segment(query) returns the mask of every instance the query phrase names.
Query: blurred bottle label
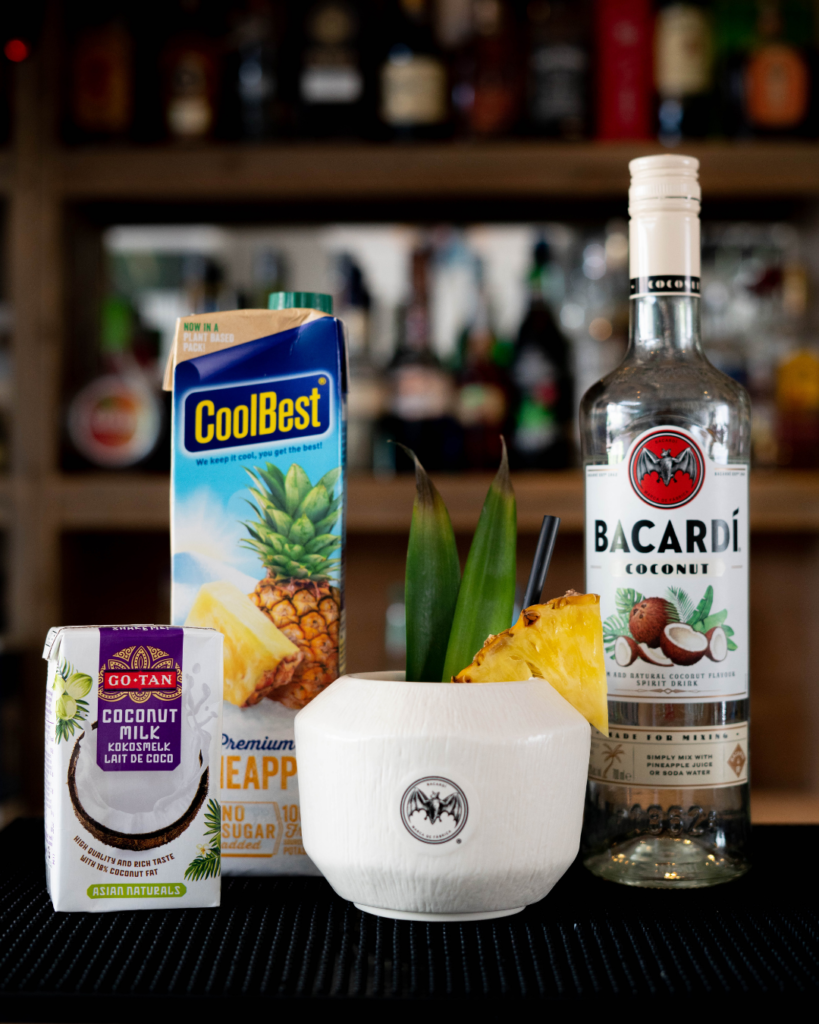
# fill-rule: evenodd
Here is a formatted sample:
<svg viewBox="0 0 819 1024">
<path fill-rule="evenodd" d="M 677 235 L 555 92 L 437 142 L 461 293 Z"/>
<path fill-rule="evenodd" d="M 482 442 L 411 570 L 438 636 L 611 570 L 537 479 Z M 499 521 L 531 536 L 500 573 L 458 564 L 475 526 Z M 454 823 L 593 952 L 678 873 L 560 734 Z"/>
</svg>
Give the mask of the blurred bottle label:
<svg viewBox="0 0 819 1024">
<path fill-rule="evenodd" d="M 445 122 L 447 112 L 446 73 L 440 61 L 430 56 L 409 54 L 401 55 L 390 57 L 382 69 L 382 97 L 381 116 L 385 123 L 395 126 L 429 125 Z"/>
<path fill-rule="evenodd" d="M 72 113 L 74 122 L 81 130 L 96 134 L 116 135 L 125 132 L 130 126 L 133 112 L 132 51 L 131 39 L 124 27 L 115 23 L 101 28 L 87 31 L 79 37 L 74 52 L 72 90 Z"/>
<path fill-rule="evenodd" d="M 686 4 L 675 4 L 658 12 L 655 29 L 655 83 L 660 96 L 678 98 L 701 94 L 711 88 L 712 76 L 712 41 L 710 20 L 703 9 Z"/>
<path fill-rule="evenodd" d="M 782 44 L 773 44 L 764 47 L 751 56 L 746 69 L 745 79 L 747 116 L 751 123 L 762 128 L 783 128 L 796 127 L 805 117 L 808 110 L 810 87 L 810 75 L 805 59 L 795 48 Z"/>
<path fill-rule="evenodd" d="M 650 0 L 598 0 L 597 9 L 598 97 L 598 136 L 603 139 L 644 139 L 650 137 L 652 80 L 651 55 L 652 12 Z"/>
</svg>

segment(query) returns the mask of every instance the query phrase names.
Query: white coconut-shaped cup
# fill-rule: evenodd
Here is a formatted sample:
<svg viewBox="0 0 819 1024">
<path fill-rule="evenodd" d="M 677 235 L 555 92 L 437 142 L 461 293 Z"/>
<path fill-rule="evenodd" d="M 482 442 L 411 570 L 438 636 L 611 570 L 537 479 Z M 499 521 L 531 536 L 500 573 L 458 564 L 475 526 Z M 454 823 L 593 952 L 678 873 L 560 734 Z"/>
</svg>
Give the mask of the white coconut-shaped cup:
<svg viewBox="0 0 819 1024">
<path fill-rule="evenodd" d="M 320 694 L 294 718 L 304 847 L 338 894 L 372 914 L 414 920 L 475 920 L 510 915 L 545 897 L 578 853 L 590 744 L 590 727 L 586 719 L 544 680 L 466 685 L 406 682 L 402 672 L 345 675 Z"/>
</svg>

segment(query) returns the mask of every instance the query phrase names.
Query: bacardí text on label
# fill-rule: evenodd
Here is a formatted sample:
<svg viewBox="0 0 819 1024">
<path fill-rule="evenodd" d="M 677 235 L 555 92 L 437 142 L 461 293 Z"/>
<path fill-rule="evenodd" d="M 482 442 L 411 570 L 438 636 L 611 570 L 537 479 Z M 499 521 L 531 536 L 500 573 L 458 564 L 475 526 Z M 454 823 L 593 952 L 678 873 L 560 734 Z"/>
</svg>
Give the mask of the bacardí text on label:
<svg viewBox="0 0 819 1024">
<path fill-rule="evenodd" d="M 583 397 L 581 421 L 586 493 L 586 590 L 600 594 L 609 698 L 610 735 L 593 735 L 583 846 L 586 866 L 601 876 L 630 885 L 692 887 L 725 881 L 745 871 L 748 830 L 748 515 L 749 403 L 744 389 L 708 364 L 699 335 L 700 270 L 698 162 L 690 157 L 665 155 L 632 160 L 630 199 L 631 340 L 624 362 Z"/>
</svg>

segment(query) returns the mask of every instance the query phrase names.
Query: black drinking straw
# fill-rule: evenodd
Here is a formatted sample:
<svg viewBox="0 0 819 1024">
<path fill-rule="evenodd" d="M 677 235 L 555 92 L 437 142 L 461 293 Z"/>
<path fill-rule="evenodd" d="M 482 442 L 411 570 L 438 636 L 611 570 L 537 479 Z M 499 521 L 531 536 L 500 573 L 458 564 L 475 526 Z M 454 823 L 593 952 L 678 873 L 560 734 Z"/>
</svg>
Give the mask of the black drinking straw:
<svg viewBox="0 0 819 1024">
<path fill-rule="evenodd" d="M 546 515 L 543 519 L 535 554 L 523 601 L 523 608 L 528 607 L 539 602 L 551 561 L 555 545 L 560 522 L 560 517 Z"/>
</svg>

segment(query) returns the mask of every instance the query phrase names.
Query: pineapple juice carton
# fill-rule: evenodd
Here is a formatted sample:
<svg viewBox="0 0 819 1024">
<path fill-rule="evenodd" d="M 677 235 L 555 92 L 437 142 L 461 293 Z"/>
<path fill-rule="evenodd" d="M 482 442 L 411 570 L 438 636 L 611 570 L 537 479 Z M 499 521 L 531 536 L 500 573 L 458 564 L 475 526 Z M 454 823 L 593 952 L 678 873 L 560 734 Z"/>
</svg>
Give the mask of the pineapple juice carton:
<svg viewBox="0 0 819 1024">
<path fill-rule="evenodd" d="M 89 912 L 217 907 L 220 902 L 220 851 L 219 758 L 222 729 L 222 635 L 212 630 L 155 625 L 56 627 L 49 631 L 43 654 L 48 663 L 45 717 L 45 825 L 47 885 L 55 910 Z"/>
<path fill-rule="evenodd" d="M 297 711 L 344 671 L 343 559 L 345 482 L 344 473 L 346 368 L 343 324 L 331 315 L 331 297 L 305 293 L 272 294 L 270 310 L 244 310 L 193 316 L 179 320 L 164 387 L 173 390 L 171 526 L 172 554 L 172 616 L 174 623 L 212 627 L 224 633 L 224 701 L 221 749 L 222 863 L 225 874 L 318 874 L 302 846 L 293 720 Z"/>
</svg>

